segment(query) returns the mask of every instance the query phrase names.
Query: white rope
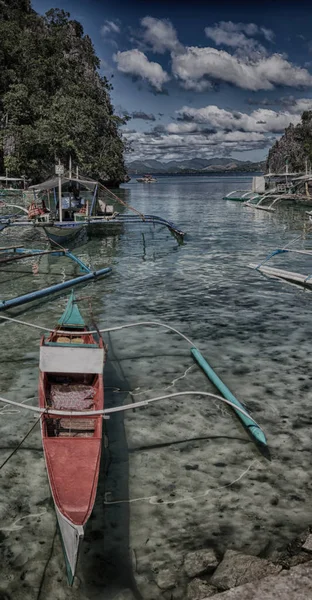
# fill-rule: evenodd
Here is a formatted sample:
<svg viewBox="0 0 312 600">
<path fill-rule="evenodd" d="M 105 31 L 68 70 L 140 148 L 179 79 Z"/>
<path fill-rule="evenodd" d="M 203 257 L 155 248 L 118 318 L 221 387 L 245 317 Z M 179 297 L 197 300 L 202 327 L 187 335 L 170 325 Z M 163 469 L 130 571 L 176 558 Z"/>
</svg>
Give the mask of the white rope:
<svg viewBox="0 0 312 600">
<path fill-rule="evenodd" d="M 192 496 L 185 496 L 181 498 L 177 499 L 163 500 L 156 496 L 142 497 L 135 498 L 126 500 L 122 500 L 110 501 L 106 499 L 109 492 L 105 493 L 104 505 L 121 504 L 129 504 L 133 503 L 138 502 L 148 501 L 149 504 L 161 506 L 163 505 L 176 504 L 192 500 L 196 500 L 199 498 L 207 496 L 210 493 L 216 490 L 224 489 L 233 485 L 237 482 L 241 480 L 250 470 L 254 464 L 260 464 L 258 460 L 254 459 L 249 466 L 249 467 L 242 472 L 241 475 L 231 482 L 222 486 L 214 488 L 209 488 L 203 492 L 199 494 Z"/>
<path fill-rule="evenodd" d="M 180 332 L 176 329 L 166 324 L 160 322 L 154 321 L 142 321 L 139 322 L 128 324 L 96 330 L 90 330 L 83 332 L 76 332 L 61 330 L 62 334 L 82 336 L 85 335 L 115 331 L 137 326 L 160 326 L 172 331 L 179 335 L 189 343 L 192 347 L 196 347 L 194 343 L 186 336 Z M 32 327 L 47 332 L 54 332 L 55 328 L 52 329 L 16 319 L 0 315 L 0 319 L 1 319 Z"/>
<path fill-rule="evenodd" d="M 226 404 L 237 410 L 246 417 L 251 418 L 255 426 L 260 427 L 257 423 L 245 410 L 228 400 L 220 396 L 210 393 L 202 391 L 183 391 L 164 395 L 149 399 L 137 402 L 101 410 L 77 411 L 56 410 L 51 407 L 43 408 L 25 405 L 25 404 L 17 402 L 0 397 L 0 402 L 1 402 L 15 406 L 38 413 L 45 413 L 50 415 L 73 416 L 85 416 L 108 415 L 115 413 L 142 407 L 154 402 L 170 398 L 175 398 L 181 396 L 195 395 L 196 396 L 205 396 L 220 400 Z"/>
</svg>

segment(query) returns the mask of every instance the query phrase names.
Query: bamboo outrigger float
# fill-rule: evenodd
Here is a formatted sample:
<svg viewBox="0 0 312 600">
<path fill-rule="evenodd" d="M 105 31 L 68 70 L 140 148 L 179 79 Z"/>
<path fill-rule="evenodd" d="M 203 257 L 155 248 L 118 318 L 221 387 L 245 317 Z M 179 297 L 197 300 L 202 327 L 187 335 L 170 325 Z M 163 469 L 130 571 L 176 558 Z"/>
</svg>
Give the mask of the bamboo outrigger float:
<svg viewBox="0 0 312 600">
<path fill-rule="evenodd" d="M 267 447 L 267 441 L 264 433 L 258 424 L 255 423 L 254 419 L 250 416 L 242 413 L 240 409 L 243 409 L 248 412 L 238 399 L 234 396 L 227 386 L 223 382 L 213 369 L 208 363 L 197 348 L 191 348 L 191 353 L 193 357 L 210 380 L 226 399 L 231 401 L 235 412 L 256 443 L 262 447 L 262 450 Z"/>
</svg>

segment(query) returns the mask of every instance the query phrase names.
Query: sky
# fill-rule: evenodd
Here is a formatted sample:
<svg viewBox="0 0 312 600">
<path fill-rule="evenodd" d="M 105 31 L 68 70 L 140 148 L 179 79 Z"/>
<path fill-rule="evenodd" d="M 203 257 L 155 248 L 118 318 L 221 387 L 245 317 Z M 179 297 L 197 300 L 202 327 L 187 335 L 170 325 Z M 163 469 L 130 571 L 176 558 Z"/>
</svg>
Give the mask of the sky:
<svg viewBox="0 0 312 600">
<path fill-rule="evenodd" d="M 111 97 L 117 115 L 129 114 L 131 118 L 122 129 L 124 138 L 131 144 L 132 151 L 127 157 L 128 161 L 150 159 L 166 161 L 196 158 L 208 159 L 219 157 L 256 161 L 265 160 L 269 149 L 290 123 L 297 124 L 303 111 L 312 109 L 312 3 L 300 1 L 263 0 L 259 2 L 192 0 L 166 0 L 149 1 L 113 0 L 33 0 L 32 7 L 42 15 L 51 8 L 62 8 L 82 24 L 85 34 L 90 36 L 96 53 L 101 61 L 101 74 L 105 75 L 113 85 Z"/>
</svg>

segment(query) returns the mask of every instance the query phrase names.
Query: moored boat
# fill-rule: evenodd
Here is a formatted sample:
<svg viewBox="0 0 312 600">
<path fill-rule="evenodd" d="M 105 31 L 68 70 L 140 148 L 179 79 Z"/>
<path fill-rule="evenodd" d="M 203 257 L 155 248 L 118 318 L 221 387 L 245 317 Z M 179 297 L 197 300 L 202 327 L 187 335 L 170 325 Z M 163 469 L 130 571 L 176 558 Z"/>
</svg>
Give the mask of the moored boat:
<svg viewBox="0 0 312 600">
<path fill-rule="evenodd" d="M 152 175 L 147 174 L 143 176 L 145 177 L 139 178 L 138 177 L 137 182 L 146 183 L 152 183 L 157 182 L 157 179 L 153 177 L 152 176 Z"/>
<path fill-rule="evenodd" d="M 65 310 L 54 331 L 46 337 L 42 336 L 40 348 L 39 395 L 40 408 L 45 410 L 41 418 L 42 441 L 47 470 L 65 557 L 69 584 L 72 585 L 76 570 L 79 551 L 84 534 L 84 528 L 92 511 L 96 495 L 101 455 L 102 435 L 102 415 L 87 415 L 88 411 L 103 410 L 104 404 L 103 368 L 105 353 L 102 337 L 96 338 L 89 331 L 79 311 L 73 291 Z M 59 412 L 64 410 L 64 418 Z M 53 410 L 59 411 L 53 414 Z"/>
</svg>

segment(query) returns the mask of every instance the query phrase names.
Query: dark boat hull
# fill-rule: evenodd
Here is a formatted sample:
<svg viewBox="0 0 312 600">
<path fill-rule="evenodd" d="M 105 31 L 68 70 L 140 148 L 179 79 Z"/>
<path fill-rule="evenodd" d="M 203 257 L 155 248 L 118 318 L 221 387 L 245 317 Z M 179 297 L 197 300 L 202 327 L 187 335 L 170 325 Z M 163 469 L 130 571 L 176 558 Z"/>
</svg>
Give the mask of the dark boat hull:
<svg viewBox="0 0 312 600">
<path fill-rule="evenodd" d="M 62 226 L 56 226 L 43 226 L 44 230 L 52 246 L 63 246 L 67 244 L 72 242 L 77 241 L 78 238 L 82 238 L 86 232 L 86 228 L 84 225 Z"/>
<path fill-rule="evenodd" d="M 51 244 L 55 246 L 63 246 L 70 243 L 80 241 L 86 241 L 84 238 L 88 236 L 92 237 L 97 236 L 101 237 L 104 236 L 120 235 L 123 231 L 123 223 L 113 221 L 112 219 L 104 222 L 98 221 L 91 221 L 88 223 L 81 224 L 72 222 L 48 226 L 43 226 L 45 232 Z"/>
</svg>

